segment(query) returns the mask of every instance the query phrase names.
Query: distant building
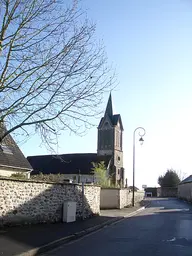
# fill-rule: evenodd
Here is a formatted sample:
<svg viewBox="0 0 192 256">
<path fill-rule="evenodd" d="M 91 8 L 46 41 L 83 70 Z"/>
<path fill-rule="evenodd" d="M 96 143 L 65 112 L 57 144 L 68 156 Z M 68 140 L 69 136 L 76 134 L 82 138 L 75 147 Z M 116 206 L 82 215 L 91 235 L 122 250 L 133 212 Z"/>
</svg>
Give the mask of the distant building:
<svg viewBox="0 0 192 256">
<path fill-rule="evenodd" d="M 145 196 L 150 197 L 148 196 L 153 197 L 157 197 L 157 188 L 155 187 L 148 187 L 144 189 L 145 191 Z"/>
<path fill-rule="evenodd" d="M 0 145 L 0 176 L 4 176 L 8 177 L 16 173 L 21 173 L 25 175 L 25 176 L 29 178 L 30 177 L 30 173 L 32 170 L 32 168 L 30 164 L 27 160 L 10 134 L 8 134 L 3 140 L 3 141 Z M 0 126 L 0 134 L 4 134 L 6 130 L 5 126 L 2 123 Z"/>
<path fill-rule="evenodd" d="M 72 179 L 76 182 L 88 182 L 86 183 L 94 182 L 94 177 L 92 169 L 92 162 L 98 163 L 104 161 L 107 171 L 111 178 L 112 183 L 124 186 L 124 180 L 123 155 L 123 126 L 120 114 L 113 115 L 112 98 L 110 94 L 104 116 L 101 119 L 98 128 L 98 134 L 97 153 L 70 154 L 52 155 L 29 156 L 27 158 L 34 170 L 32 173 L 32 176 L 41 172 L 44 174 L 65 174 L 64 176 L 67 178 Z"/>
<path fill-rule="evenodd" d="M 178 188 L 178 197 L 182 199 L 187 200 L 187 201 L 192 202 L 192 175 L 189 176 L 179 183 Z"/>
<path fill-rule="evenodd" d="M 129 186 L 128 189 L 131 191 L 133 191 L 133 186 Z M 140 189 L 135 186 L 134 189 L 135 193 L 136 192 Z"/>
</svg>

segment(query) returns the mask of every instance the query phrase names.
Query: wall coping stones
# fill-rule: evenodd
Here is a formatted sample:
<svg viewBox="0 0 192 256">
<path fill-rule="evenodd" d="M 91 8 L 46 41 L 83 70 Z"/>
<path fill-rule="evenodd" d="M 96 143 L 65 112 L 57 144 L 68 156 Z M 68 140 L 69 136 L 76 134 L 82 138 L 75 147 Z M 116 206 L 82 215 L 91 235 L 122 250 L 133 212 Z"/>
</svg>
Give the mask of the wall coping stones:
<svg viewBox="0 0 192 256">
<path fill-rule="evenodd" d="M 48 184 L 63 185 L 75 186 L 79 185 L 77 186 L 82 186 L 82 183 L 75 183 L 59 182 L 43 181 L 40 180 L 26 179 L 13 178 L 7 177 L 0 177 L 0 180 L 10 181 L 17 182 L 32 183 L 41 183 Z M 99 185 L 91 184 L 84 184 L 84 186 L 90 187 L 94 186 L 95 187 L 100 187 Z"/>
</svg>

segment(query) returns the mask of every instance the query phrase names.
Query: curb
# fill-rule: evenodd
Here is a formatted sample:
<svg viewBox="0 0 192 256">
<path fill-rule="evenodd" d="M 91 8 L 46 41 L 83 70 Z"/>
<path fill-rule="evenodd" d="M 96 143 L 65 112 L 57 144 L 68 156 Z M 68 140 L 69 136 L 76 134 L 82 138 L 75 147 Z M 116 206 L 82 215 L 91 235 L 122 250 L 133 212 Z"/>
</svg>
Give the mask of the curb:
<svg viewBox="0 0 192 256">
<path fill-rule="evenodd" d="M 66 237 L 60 238 L 62 239 L 55 240 L 45 245 L 38 247 L 35 248 L 20 254 L 15 255 L 17 256 L 36 256 L 51 250 L 56 248 L 71 241 L 78 239 L 84 236 L 94 232 L 108 226 L 113 225 L 124 220 L 124 219 L 135 215 L 139 212 L 143 210 L 149 206 L 150 205 L 146 205 L 124 216 L 120 217 L 116 217 L 112 220 L 109 220 L 103 223 L 89 228 Z"/>
</svg>

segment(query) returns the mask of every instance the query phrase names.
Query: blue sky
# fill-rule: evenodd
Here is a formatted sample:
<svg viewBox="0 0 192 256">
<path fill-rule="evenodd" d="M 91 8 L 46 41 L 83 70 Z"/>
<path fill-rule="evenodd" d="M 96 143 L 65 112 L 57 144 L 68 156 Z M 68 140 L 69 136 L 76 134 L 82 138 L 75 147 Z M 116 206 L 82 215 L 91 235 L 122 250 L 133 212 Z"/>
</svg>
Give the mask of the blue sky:
<svg viewBox="0 0 192 256">
<path fill-rule="evenodd" d="M 149 0 L 124 0 L 120 1 L 108 0 L 100 0 L 94 1 L 82 0 L 80 4 L 87 12 L 88 18 L 97 24 L 96 37 L 104 42 L 109 63 L 114 65 L 117 74 L 118 86 L 112 93 L 115 113 L 121 113 L 124 127 L 124 165 L 130 186 L 132 182 L 132 140 L 134 128 L 142 125 L 146 130 L 145 141 L 142 147 L 136 143 L 136 185 L 140 187 L 144 184 L 151 186 L 157 185 L 157 178 L 169 168 L 173 168 L 187 175 L 192 174 L 192 159 L 191 155 L 192 139 L 192 123 L 191 118 L 192 103 L 191 99 L 192 95 L 192 2 L 188 0 L 163 0 L 159 1 Z M 64 132 L 59 139 L 60 144 L 59 153 L 97 152 L 97 127 L 88 130 L 84 138 Z M 39 147 L 39 139 L 35 137 L 20 147 L 26 156 L 48 153 L 44 147 Z M 109 95 L 105 94 L 103 109 L 104 110 Z M 99 120 L 95 119 L 93 123 L 98 124 Z"/>
</svg>

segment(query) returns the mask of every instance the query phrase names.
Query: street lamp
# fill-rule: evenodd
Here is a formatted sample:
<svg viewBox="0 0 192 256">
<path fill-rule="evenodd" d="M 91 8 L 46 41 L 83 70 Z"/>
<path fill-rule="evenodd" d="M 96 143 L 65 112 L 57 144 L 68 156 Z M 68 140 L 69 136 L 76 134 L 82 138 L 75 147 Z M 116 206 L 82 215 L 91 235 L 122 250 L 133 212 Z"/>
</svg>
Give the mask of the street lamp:
<svg viewBox="0 0 192 256">
<path fill-rule="evenodd" d="M 134 206 L 135 202 L 135 135 L 136 131 L 140 130 L 140 132 L 138 132 L 138 133 L 140 137 L 139 142 L 140 140 L 141 145 L 143 144 L 144 140 L 143 141 L 143 136 L 144 136 L 146 132 L 144 128 L 142 127 L 138 127 L 134 130 L 133 137 L 133 189 L 132 194 L 133 192 L 132 202 L 132 206 Z"/>
</svg>

